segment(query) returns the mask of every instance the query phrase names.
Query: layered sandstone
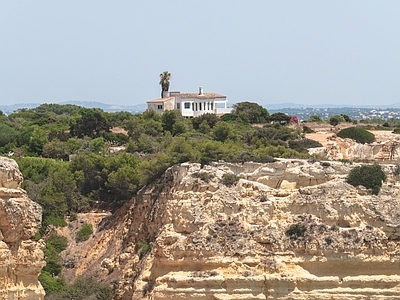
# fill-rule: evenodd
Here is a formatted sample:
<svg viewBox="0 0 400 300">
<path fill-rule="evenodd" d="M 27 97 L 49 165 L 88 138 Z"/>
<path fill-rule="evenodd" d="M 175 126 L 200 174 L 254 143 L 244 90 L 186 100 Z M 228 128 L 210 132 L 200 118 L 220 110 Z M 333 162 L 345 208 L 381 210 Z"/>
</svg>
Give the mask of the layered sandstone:
<svg viewBox="0 0 400 300">
<path fill-rule="evenodd" d="M 348 172 L 356 165 L 336 162 L 317 162 L 301 160 L 280 160 L 274 163 L 264 164 L 247 163 L 241 164 L 218 163 L 202 167 L 198 164 L 183 164 L 170 168 L 160 181 L 141 190 L 138 196 L 114 214 L 97 221 L 95 234 L 88 242 L 79 245 L 81 251 L 73 253 L 67 249 L 64 259 L 68 261 L 72 255 L 75 263 L 65 274 L 69 276 L 92 275 L 115 284 L 117 288 L 116 299 L 313 299 L 400 299 L 400 196 L 397 167 L 393 165 L 383 166 L 388 178 L 378 196 L 370 195 L 364 188 L 356 188 L 344 182 Z M 223 184 L 224 174 L 234 174 L 241 179 L 232 187 Z M 79 216 L 86 221 L 90 216 Z M 146 242 L 151 247 L 146 251 Z"/>
<path fill-rule="evenodd" d="M 29 240 L 38 230 L 41 224 L 41 215 L 42 211 L 40 206 L 28 198 L 26 192 L 19 187 L 23 179 L 21 174 L 15 161 L 4 157 L 0 157 L 0 299 L 29 299 L 36 300 L 44 298 L 44 291 L 38 280 L 38 276 L 42 267 L 45 265 L 42 248 L 43 244 Z"/>
<path fill-rule="evenodd" d="M 368 144 L 360 144 L 351 139 L 343 139 L 335 136 L 329 137 L 324 147 L 308 149 L 311 155 L 320 155 L 331 160 L 339 160 L 343 159 L 361 161 L 379 161 L 398 160 L 400 157 L 400 137 L 398 134 L 387 139 Z"/>
</svg>

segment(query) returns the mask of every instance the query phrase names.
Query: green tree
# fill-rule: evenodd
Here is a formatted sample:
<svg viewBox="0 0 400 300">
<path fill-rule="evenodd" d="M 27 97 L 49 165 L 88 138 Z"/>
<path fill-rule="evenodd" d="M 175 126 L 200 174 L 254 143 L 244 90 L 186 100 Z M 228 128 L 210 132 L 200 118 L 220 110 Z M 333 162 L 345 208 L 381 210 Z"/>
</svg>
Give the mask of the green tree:
<svg viewBox="0 0 400 300">
<path fill-rule="evenodd" d="M 281 123 L 281 124 L 286 123 L 288 123 L 290 121 L 291 117 L 284 113 L 279 112 L 277 113 L 271 114 L 268 120 Z"/>
<path fill-rule="evenodd" d="M 38 155 L 42 155 L 44 145 L 47 143 L 47 136 L 45 131 L 38 126 L 36 124 L 33 128 L 33 131 L 29 139 L 29 151 Z"/>
<path fill-rule="evenodd" d="M 161 87 L 161 97 L 162 99 L 164 95 L 163 94 L 164 92 L 168 92 L 169 90 L 171 75 L 168 71 L 165 71 L 159 75 L 160 79 L 159 85 L 160 83 Z"/>
<path fill-rule="evenodd" d="M 168 131 L 172 133 L 172 135 L 176 135 L 185 132 L 184 125 L 180 124 L 181 125 L 176 125 L 176 124 L 184 122 L 184 118 L 182 116 L 179 111 L 173 110 L 167 110 L 169 111 L 165 111 L 162 115 L 162 124 L 163 130 Z"/>
<path fill-rule="evenodd" d="M 138 188 L 140 182 L 140 178 L 138 170 L 139 160 L 136 156 L 125 153 L 120 153 L 118 154 L 109 156 L 105 162 L 104 168 L 103 172 L 107 174 L 107 180 L 105 184 L 106 190 L 107 188 L 108 199 L 119 200 L 128 200 L 134 195 Z"/>
<path fill-rule="evenodd" d="M 228 123 L 224 122 L 220 122 L 213 128 L 213 132 L 215 140 L 222 142 L 223 142 L 230 137 L 234 135 L 233 129 L 231 125 Z"/>
<path fill-rule="evenodd" d="M 316 114 L 314 114 L 310 116 L 306 122 L 320 123 L 324 123 L 323 119 L 318 115 Z"/>
<path fill-rule="evenodd" d="M 103 111 L 100 109 L 90 109 L 84 108 L 79 111 L 79 115 L 74 119 L 70 122 L 70 131 L 71 135 L 76 137 L 81 138 L 85 136 L 88 136 L 93 138 L 101 136 L 102 132 L 110 132 L 111 125 Z"/>
<path fill-rule="evenodd" d="M 91 153 L 86 154 L 80 154 L 75 157 L 71 162 L 70 166 L 73 174 L 76 179 L 77 185 L 83 195 L 93 197 L 99 200 L 99 192 L 105 189 L 106 180 L 108 175 L 103 172 L 106 158 L 102 155 Z"/>
<path fill-rule="evenodd" d="M 193 127 L 196 131 L 197 130 L 199 129 L 201 124 L 203 124 L 204 127 L 206 123 L 208 126 L 208 128 L 213 128 L 219 120 L 217 116 L 214 114 L 207 113 L 195 118 L 191 119 L 192 121 Z"/>
<path fill-rule="evenodd" d="M 351 123 L 353 121 L 348 115 L 344 114 L 340 114 L 341 117 L 343 117 L 345 123 L 346 122 Z"/>
<path fill-rule="evenodd" d="M 52 158 L 63 159 L 67 160 L 69 156 L 70 153 L 69 153 L 65 142 L 62 142 L 56 139 L 46 143 L 43 147 L 42 155 L 45 157 Z"/>
<path fill-rule="evenodd" d="M 345 122 L 345 118 L 341 115 L 332 115 L 329 119 L 329 124 L 333 126 L 336 126 L 341 123 Z"/>
<path fill-rule="evenodd" d="M 16 142 L 18 139 L 20 134 L 18 130 L 11 126 L 6 124 L 1 124 L 0 122 L 0 148 L 4 147 L 4 151 L 1 152 L 5 153 L 4 152 L 12 150 L 12 148 L 16 146 Z"/>
<path fill-rule="evenodd" d="M 234 105 L 233 108 L 232 114 L 238 116 L 243 122 L 252 123 L 250 124 L 259 123 L 265 123 L 268 121 L 269 115 L 268 111 L 257 103 L 247 102 L 241 102 Z"/>
</svg>

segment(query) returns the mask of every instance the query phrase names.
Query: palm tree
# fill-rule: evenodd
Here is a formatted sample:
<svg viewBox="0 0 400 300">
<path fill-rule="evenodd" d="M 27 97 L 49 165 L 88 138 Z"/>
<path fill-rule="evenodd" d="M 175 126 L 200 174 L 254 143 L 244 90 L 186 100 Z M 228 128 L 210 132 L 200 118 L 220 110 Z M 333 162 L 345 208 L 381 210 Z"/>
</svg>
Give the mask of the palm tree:
<svg viewBox="0 0 400 300">
<path fill-rule="evenodd" d="M 168 71 L 164 71 L 164 72 L 160 74 L 160 80 L 159 84 L 160 84 L 162 89 L 161 94 L 161 98 L 163 98 L 163 96 L 164 92 L 168 92 L 170 84 L 169 79 L 170 81 L 171 75 Z"/>
</svg>

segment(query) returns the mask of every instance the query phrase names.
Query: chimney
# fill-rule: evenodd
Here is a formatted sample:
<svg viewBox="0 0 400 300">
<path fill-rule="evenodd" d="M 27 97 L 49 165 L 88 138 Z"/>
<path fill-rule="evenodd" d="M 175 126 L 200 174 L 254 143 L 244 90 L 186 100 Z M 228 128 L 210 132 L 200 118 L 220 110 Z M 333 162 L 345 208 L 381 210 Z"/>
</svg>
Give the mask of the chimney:
<svg viewBox="0 0 400 300">
<path fill-rule="evenodd" d="M 199 95 L 201 96 L 205 95 L 203 93 L 203 88 L 201 85 L 199 88 Z"/>
</svg>

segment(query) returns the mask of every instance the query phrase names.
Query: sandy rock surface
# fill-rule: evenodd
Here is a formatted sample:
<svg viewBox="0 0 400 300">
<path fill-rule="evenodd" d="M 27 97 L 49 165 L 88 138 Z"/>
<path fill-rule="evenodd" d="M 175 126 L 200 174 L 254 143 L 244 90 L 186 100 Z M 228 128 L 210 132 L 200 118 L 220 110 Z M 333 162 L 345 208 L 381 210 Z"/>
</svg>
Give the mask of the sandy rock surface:
<svg viewBox="0 0 400 300">
<path fill-rule="evenodd" d="M 0 157 L 0 299 L 44 299 L 44 291 L 38 280 L 38 278 L 41 268 L 45 265 L 43 251 L 44 243 L 31 241 L 30 239 L 39 229 L 41 225 L 42 210 L 38 204 L 30 200 L 20 186 L 23 179 L 21 174 L 15 161 L 4 157 Z"/>
<path fill-rule="evenodd" d="M 346 175 L 356 164 L 299 160 L 280 160 L 269 164 L 237 164 L 217 163 L 201 168 L 200 164 L 183 164 L 170 168 L 160 181 L 141 190 L 138 196 L 114 214 L 93 219 L 96 230 L 89 241 L 81 245 L 81 255 L 75 258 L 75 266 L 67 270 L 69 276 L 83 274 L 96 276 L 102 280 L 115 283 L 118 299 L 400 299 L 400 201 L 399 182 L 393 165 L 385 165 L 384 170 L 389 177 L 378 196 L 370 195 L 365 189 L 353 187 L 345 182 Z M 224 174 L 235 174 L 239 179 L 234 186 L 226 186 L 223 182 Z"/>
</svg>

